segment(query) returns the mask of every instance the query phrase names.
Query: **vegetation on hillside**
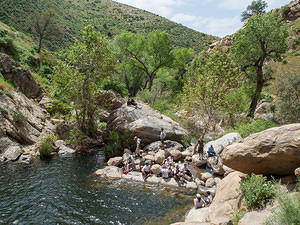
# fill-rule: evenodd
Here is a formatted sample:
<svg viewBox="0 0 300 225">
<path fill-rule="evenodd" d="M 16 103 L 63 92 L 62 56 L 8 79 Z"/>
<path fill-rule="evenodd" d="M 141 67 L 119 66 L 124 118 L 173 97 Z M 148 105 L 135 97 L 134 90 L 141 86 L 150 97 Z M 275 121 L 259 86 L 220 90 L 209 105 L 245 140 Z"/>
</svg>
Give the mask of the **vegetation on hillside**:
<svg viewBox="0 0 300 225">
<path fill-rule="evenodd" d="M 74 39 L 80 37 L 80 31 L 89 24 L 93 25 L 94 29 L 104 35 L 109 37 L 113 37 L 125 31 L 145 35 L 150 32 L 158 30 L 162 30 L 170 35 L 170 42 L 173 47 L 179 47 L 192 48 L 198 52 L 208 49 L 209 45 L 217 39 L 216 37 L 204 34 L 193 30 L 154 14 L 122 4 L 114 2 L 110 0 L 92 0 L 88 1 L 82 0 L 75 0 L 71 1 L 65 0 L 20 0 L 16 1 L 10 0 L 2 0 L 0 3 L 0 21 L 12 26 L 21 31 L 31 35 L 31 28 L 29 20 L 36 11 L 40 12 L 45 11 L 51 8 L 54 9 L 57 15 L 56 20 L 63 30 L 63 35 L 48 37 L 45 43 L 48 48 L 53 50 L 66 47 L 73 43 Z M 37 36 L 34 38 L 38 40 Z"/>
</svg>

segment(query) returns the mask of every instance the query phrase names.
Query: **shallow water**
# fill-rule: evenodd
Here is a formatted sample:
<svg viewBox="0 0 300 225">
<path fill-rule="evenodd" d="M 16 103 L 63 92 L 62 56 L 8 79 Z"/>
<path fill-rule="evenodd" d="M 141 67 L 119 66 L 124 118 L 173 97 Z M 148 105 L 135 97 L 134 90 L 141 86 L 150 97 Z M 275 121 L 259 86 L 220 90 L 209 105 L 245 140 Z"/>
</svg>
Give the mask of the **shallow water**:
<svg viewBox="0 0 300 225">
<path fill-rule="evenodd" d="M 94 154 L 76 156 L 68 158 L 57 158 L 50 161 L 37 161 L 30 165 L 20 165 L 12 164 L 0 165 L 0 224 L 116 224 L 167 224 L 181 220 L 189 206 L 191 208 L 191 197 L 179 193 L 167 191 L 158 190 L 154 187 L 146 187 L 143 185 L 133 185 L 120 184 L 116 182 L 105 182 L 100 180 L 91 174 L 98 168 L 103 168 L 103 157 L 101 152 Z"/>
</svg>

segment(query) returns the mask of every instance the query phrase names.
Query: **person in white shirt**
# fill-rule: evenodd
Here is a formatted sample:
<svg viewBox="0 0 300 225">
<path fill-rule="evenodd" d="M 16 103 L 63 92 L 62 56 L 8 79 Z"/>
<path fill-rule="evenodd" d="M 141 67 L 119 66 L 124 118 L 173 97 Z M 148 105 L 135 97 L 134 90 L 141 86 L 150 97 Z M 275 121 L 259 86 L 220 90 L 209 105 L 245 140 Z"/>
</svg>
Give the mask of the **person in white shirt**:
<svg viewBox="0 0 300 225">
<path fill-rule="evenodd" d="M 135 152 L 136 156 L 140 156 L 140 149 L 141 139 L 136 136 L 135 135 L 134 139 L 136 142 L 136 148 Z"/>
<path fill-rule="evenodd" d="M 160 136 L 160 140 L 162 144 L 162 150 L 164 150 L 165 146 L 164 141 L 166 137 L 166 132 L 165 134 L 164 128 L 161 128 Z"/>
<path fill-rule="evenodd" d="M 201 208 L 205 206 L 205 203 L 203 199 L 202 199 L 200 194 L 197 194 L 195 199 L 194 200 L 194 205 L 195 209 Z"/>
<path fill-rule="evenodd" d="M 170 169 L 168 168 L 164 165 L 162 167 L 161 174 L 162 178 L 166 179 L 170 178 Z"/>
<path fill-rule="evenodd" d="M 144 180 L 145 182 L 146 180 L 150 175 L 151 177 L 151 166 L 149 161 L 147 161 L 142 169 L 142 176 Z"/>
</svg>

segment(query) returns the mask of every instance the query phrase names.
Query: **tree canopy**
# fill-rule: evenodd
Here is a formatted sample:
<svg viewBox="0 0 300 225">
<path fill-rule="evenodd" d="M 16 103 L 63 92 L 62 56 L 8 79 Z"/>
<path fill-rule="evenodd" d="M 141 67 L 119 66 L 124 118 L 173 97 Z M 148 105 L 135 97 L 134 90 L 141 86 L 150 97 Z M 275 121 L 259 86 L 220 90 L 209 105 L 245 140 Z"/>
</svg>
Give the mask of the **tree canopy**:
<svg viewBox="0 0 300 225">
<path fill-rule="evenodd" d="M 58 64 L 55 69 L 55 73 L 53 79 L 55 89 L 53 93 L 55 97 L 59 98 L 64 102 L 71 105 L 75 111 L 77 123 L 81 130 L 88 135 L 93 136 L 96 129 L 96 120 L 95 116 L 99 106 L 98 102 L 101 95 L 101 85 L 104 78 L 113 75 L 115 72 L 115 63 L 116 61 L 108 42 L 104 36 L 93 30 L 92 26 L 87 26 L 82 32 L 82 41 L 76 41 L 74 45 L 68 50 L 60 55 L 59 58 Z"/>
<path fill-rule="evenodd" d="M 287 39 L 288 35 L 287 28 L 282 23 L 280 18 L 274 13 L 268 14 L 259 14 L 251 18 L 244 29 L 241 29 L 235 36 L 235 40 L 231 47 L 232 54 L 239 67 L 247 74 L 249 79 L 255 84 L 255 91 L 252 95 L 252 99 L 249 111 L 248 116 L 253 117 L 260 95 L 266 80 L 266 72 L 262 69 L 266 62 L 272 60 L 278 60 L 281 58 L 281 54 L 287 50 Z"/>
<path fill-rule="evenodd" d="M 253 0 L 250 5 L 248 5 L 246 10 L 242 12 L 241 16 L 241 20 L 242 22 L 256 14 L 263 13 L 265 13 L 265 10 L 268 6 L 267 2 L 263 0 Z"/>
</svg>

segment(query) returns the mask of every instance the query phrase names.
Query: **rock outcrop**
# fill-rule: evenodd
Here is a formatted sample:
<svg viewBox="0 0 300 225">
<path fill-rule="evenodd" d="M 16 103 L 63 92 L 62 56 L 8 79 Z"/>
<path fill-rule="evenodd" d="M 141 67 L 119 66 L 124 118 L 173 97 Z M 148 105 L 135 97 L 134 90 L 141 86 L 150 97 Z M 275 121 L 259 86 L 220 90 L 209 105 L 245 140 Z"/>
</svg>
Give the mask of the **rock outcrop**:
<svg viewBox="0 0 300 225">
<path fill-rule="evenodd" d="M 294 170 L 300 165 L 300 123 L 296 124 L 291 124 L 269 129 L 249 136 L 242 141 L 231 145 L 226 148 L 221 155 L 224 164 L 229 167 L 248 174 L 252 173 L 267 175 L 278 175 L 280 176 L 294 174 Z"/>
<path fill-rule="evenodd" d="M 161 114 L 157 111 L 153 109 L 148 105 L 142 102 L 138 101 L 138 107 L 128 106 L 125 104 L 121 107 L 113 111 L 108 118 L 107 127 L 108 130 L 113 130 L 118 132 L 121 134 L 125 132 L 135 135 L 142 139 L 142 144 L 149 144 L 159 140 L 159 136 L 161 128 L 164 128 L 166 135 L 166 140 L 171 140 L 181 142 L 184 136 L 188 134 L 188 132 L 167 116 Z"/>
<path fill-rule="evenodd" d="M 241 179 L 246 175 L 239 172 L 233 172 L 223 179 L 219 183 L 217 187 L 216 195 L 212 203 L 208 208 L 204 208 L 196 209 L 194 208 L 190 210 L 185 219 L 185 222 L 192 223 L 196 223 L 200 224 L 205 222 L 209 222 L 211 224 L 227 224 L 230 220 L 234 212 L 239 209 L 241 202 L 242 195 L 239 189 Z"/>
<path fill-rule="evenodd" d="M 19 89 L 27 96 L 31 97 L 35 97 L 41 94 L 41 89 L 39 85 L 35 80 L 32 75 L 31 72 L 21 66 L 17 63 L 12 60 L 8 55 L 0 53 L 0 68 L 2 73 L 5 78 L 9 80 Z"/>
<path fill-rule="evenodd" d="M 9 93 L 0 93 L 0 137 L 1 143 L 0 152 L 2 159 L 7 160 L 11 158 L 6 156 L 8 149 L 12 147 L 18 146 L 26 152 L 26 149 L 31 149 L 27 147 L 34 144 L 38 141 L 43 137 L 47 135 L 55 132 L 55 126 L 47 119 L 48 115 L 46 111 L 35 104 L 24 95 L 18 92 L 14 91 L 10 91 Z M 24 157 L 23 160 L 28 159 L 27 161 L 31 161 L 30 157 Z M 22 151 L 17 158 L 24 152 Z M 13 157 L 12 161 L 17 159 Z"/>
</svg>

